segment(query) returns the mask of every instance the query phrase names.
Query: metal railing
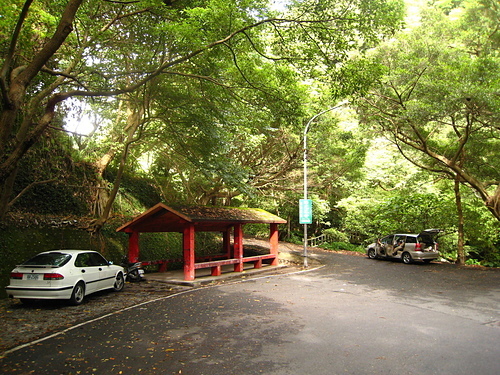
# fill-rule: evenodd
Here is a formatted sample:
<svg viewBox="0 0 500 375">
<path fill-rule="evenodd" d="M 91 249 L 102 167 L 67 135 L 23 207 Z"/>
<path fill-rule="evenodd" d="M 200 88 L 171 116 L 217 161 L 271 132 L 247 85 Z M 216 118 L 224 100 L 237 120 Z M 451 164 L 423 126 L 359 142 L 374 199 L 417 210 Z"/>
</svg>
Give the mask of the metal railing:
<svg viewBox="0 0 500 375">
<path fill-rule="evenodd" d="M 307 239 L 307 245 L 311 247 L 317 247 L 326 242 L 330 242 L 330 241 L 332 238 L 333 237 L 329 234 L 322 234 L 319 236 Z"/>
</svg>

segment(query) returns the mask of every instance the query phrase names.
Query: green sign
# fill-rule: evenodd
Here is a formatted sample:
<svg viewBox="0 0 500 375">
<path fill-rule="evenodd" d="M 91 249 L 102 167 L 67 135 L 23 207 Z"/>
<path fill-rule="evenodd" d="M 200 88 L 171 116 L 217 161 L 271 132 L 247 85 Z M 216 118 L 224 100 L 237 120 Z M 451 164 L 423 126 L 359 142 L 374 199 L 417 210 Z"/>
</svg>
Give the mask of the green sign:
<svg viewBox="0 0 500 375">
<path fill-rule="evenodd" d="M 300 199 L 299 202 L 299 224 L 312 224 L 312 200 L 310 199 Z"/>
</svg>

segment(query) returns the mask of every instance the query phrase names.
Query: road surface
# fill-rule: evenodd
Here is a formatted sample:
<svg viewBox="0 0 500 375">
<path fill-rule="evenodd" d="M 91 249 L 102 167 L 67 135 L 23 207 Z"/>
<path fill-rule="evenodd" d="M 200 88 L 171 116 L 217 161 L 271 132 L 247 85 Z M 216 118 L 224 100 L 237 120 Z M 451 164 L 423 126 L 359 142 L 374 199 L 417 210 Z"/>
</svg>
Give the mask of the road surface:
<svg viewBox="0 0 500 375">
<path fill-rule="evenodd" d="M 315 254 L 324 266 L 320 268 L 285 275 L 269 276 L 238 282 L 189 290 L 69 329 L 48 339 L 10 352 L 0 362 L 4 374 L 187 374 L 191 375 L 266 374 L 280 375 L 299 374 L 321 375 L 344 374 L 452 374 L 497 375 L 500 371 L 500 270 L 466 269 L 447 264 L 411 265 L 319 251 Z"/>
</svg>

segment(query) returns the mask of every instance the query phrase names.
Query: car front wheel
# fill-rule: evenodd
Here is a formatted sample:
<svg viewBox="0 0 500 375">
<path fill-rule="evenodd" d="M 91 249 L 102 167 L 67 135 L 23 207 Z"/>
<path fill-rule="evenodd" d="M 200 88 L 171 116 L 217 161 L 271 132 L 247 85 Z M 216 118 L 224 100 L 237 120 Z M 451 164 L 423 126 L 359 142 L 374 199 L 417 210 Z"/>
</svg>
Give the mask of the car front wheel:
<svg viewBox="0 0 500 375">
<path fill-rule="evenodd" d="M 368 258 L 372 259 L 376 259 L 376 252 L 374 248 L 370 248 L 368 251 L 367 256 L 368 254 Z"/>
<path fill-rule="evenodd" d="M 114 291 L 118 292 L 123 290 L 125 282 L 124 277 L 122 273 L 119 273 L 116 277 L 115 282 L 113 288 Z"/>
<path fill-rule="evenodd" d="M 70 303 L 73 305 L 78 305 L 82 303 L 85 295 L 85 286 L 83 282 L 80 282 L 76 284 L 74 288 L 70 299 Z"/>
<path fill-rule="evenodd" d="M 403 263 L 408 264 L 410 264 L 412 262 L 412 258 L 410 254 L 408 252 L 404 252 L 402 255 L 402 259 Z"/>
</svg>

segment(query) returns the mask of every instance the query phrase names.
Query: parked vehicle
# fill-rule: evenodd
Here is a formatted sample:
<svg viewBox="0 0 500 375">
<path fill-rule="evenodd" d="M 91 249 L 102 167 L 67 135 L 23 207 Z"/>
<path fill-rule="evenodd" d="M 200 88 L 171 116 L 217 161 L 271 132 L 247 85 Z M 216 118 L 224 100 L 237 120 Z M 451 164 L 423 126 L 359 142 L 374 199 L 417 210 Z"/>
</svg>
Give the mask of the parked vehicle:
<svg viewBox="0 0 500 375">
<path fill-rule="evenodd" d="M 392 234 L 382 238 L 371 244 L 366 248 L 367 256 L 371 259 L 401 259 L 406 265 L 415 261 L 422 261 L 428 263 L 435 259 L 439 258 L 438 244 L 433 238 L 441 231 L 438 229 L 428 229 L 418 234 Z"/>
<path fill-rule="evenodd" d="M 109 289 L 120 291 L 124 288 L 125 278 L 125 272 L 123 268 L 108 261 L 98 252 L 87 250 L 55 250 L 41 253 L 14 268 L 10 275 L 10 284 L 5 288 L 9 298 L 19 298 L 23 302 L 29 302 L 35 299 L 65 299 L 75 306 L 82 303 L 85 296 L 98 291 Z"/>
<path fill-rule="evenodd" d="M 131 262 L 133 263 L 128 262 L 127 256 L 126 256 L 122 259 L 121 266 L 124 268 L 126 272 L 126 279 L 127 281 L 136 282 L 141 281 L 144 277 L 144 270 L 142 267 L 142 263 L 140 262 Z"/>
</svg>

